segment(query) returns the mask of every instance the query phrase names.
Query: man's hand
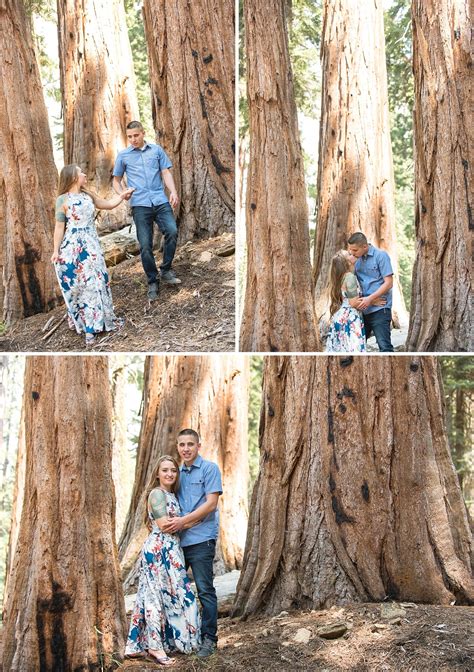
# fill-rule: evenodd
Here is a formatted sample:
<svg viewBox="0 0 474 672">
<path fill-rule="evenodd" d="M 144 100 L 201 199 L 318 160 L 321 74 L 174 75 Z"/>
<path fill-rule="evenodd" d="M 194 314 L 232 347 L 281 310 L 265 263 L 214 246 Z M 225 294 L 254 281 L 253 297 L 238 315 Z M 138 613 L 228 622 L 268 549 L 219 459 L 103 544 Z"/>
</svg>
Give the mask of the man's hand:
<svg viewBox="0 0 474 672">
<path fill-rule="evenodd" d="M 164 523 L 162 524 L 161 528 L 164 532 L 173 534 L 183 529 L 185 524 L 182 517 L 175 517 L 169 519 Z"/>
<path fill-rule="evenodd" d="M 174 209 L 178 206 L 179 202 L 179 198 L 177 193 L 176 191 L 172 191 L 171 190 L 169 199 L 171 207 Z"/>
<path fill-rule="evenodd" d="M 128 188 L 120 194 L 121 198 L 126 201 L 130 200 L 131 196 L 132 196 L 134 191 L 135 191 L 135 188 Z"/>
</svg>

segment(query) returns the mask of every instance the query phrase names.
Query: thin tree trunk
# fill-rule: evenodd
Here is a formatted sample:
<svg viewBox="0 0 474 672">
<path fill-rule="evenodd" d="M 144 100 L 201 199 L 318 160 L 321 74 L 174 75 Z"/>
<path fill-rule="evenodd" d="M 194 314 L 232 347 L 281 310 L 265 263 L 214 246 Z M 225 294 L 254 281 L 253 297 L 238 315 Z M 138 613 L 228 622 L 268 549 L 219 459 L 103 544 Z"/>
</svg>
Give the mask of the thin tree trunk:
<svg viewBox="0 0 474 672">
<path fill-rule="evenodd" d="M 153 120 L 157 141 L 169 155 L 173 163 L 173 174 L 181 199 L 178 219 L 180 240 L 213 236 L 234 228 L 235 217 L 234 167 L 235 157 L 234 134 L 234 3 L 230 0 L 196 0 L 184 3 L 173 0 L 163 0 L 159 3 L 144 0 L 145 32 L 148 46 Z"/>
<path fill-rule="evenodd" d="M 412 287 L 411 314 L 407 348 L 420 351 L 473 351 L 474 335 L 472 279 L 473 193 L 474 155 L 472 137 L 474 118 L 472 102 L 472 58 L 470 53 L 471 33 L 470 9 L 468 0 L 435 0 L 429 3 L 412 0 L 413 62 L 415 87 L 414 134 L 415 156 L 415 223 L 417 243 Z"/>
<path fill-rule="evenodd" d="M 247 0 L 244 9 L 247 68 L 247 88 L 250 128 L 250 157 L 248 175 L 246 214 L 248 256 L 245 299 L 240 336 L 240 350 L 245 351 L 313 351 L 320 348 L 311 293 L 311 268 L 309 254 L 309 233 L 303 160 L 300 144 L 285 20 L 285 0 Z"/>
<path fill-rule="evenodd" d="M 132 58 L 123 3 L 121 0 L 66 0 L 58 3 L 58 30 L 61 84 L 63 95 L 64 139 L 64 164 L 77 163 L 87 175 L 89 187 L 106 199 L 114 195 L 111 185 L 113 167 L 117 153 L 127 145 L 126 132 L 127 123 L 138 118 L 138 107 Z M 102 211 L 99 229 L 104 232 L 121 228 L 127 224 L 127 210 L 124 204 L 113 211 Z"/>
<path fill-rule="evenodd" d="M 321 317 L 329 307 L 328 285 L 331 259 L 338 250 L 346 248 L 348 239 L 353 232 L 362 231 L 373 244 L 389 252 L 395 275 L 393 298 L 393 320 L 396 325 L 408 321 L 398 277 L 398 258 L 395 239 L 394 181 L 390 134 L 383 12 L 383 4 L 374 0 L 356 3 L 345 0 L 325 1 L 321 51 L 323 76 L 319 147 L 317 220 L 314 251 L 313 278 L 317 317 Z"/>
<path fill-rule="evenodd" d="M 131 571 L 127 586 L 135 581 L 134 567 L 145 532 L 143 520 L 145 503 L 145 491 L 158 459 L 162 454 L 171 454 L 179 459 L 176 447 L 177 433 L 184 428 L 194 428 L 201 436 L 203 457 L 217 463 L 221 471 L 223 483 L 223 494 L 220 499 L 220 553 L 225 570 L 241 567 L 247 519 L 248 460 L 247 455 L 247 414 L 248 363 L 242 355 L 220 357 L 190 356 L 148 357 L 145 368 L 143 419 L 140 434 L 133 493 L 127 518 L 119 546 L 122 568 L 126 578 Z"/>
<path fill-rule="evenodd" d="M 465 510 L 445 433 L 441 388 L 436 359 L 408 357 L 375 358 L 366 356 L 341 358 L 323 357 L 270 357 L 265 362 L 260 438 L 260 471 L 252 499 L 244 563 L 235 604 L 236 612 L 246 616 L 258 611 L 273 613 L 292 608 L 321 608 L 350 601 L 378 601 L 386 598 L 447 604 L 453 600 L 465 604 L 474 601 L 474 587 L 471 575 L 471 539 Z"/>
<path fill-rule="evenodd" d="M 57 176 L 47 114 L 29 21 L 25 13 L 24 3 L 19 0 L 0 0 L 0 147 L 0 238 L 3 285 L 2 296 L 3 320 L 9 325 L 22 318 L 41 312 L 45 312 L 59 303 L 60 291 L 50 259 L 53 245 L 54 216 Z"/>
<path fill-rule="evenodd" d="M 32 672 L 40 670 L 116 669 L 112 658 L 120 656 L 124 646 L 125 612 L 114 537 L 114 499 L 111 466 L 111 402 L 106 357 L 32 357 L 27 360 L 24 390 L 26 473 L 22 512 L 16 549 L 11 566 L 3 632 L 3 669 L 12 672 Z"/>
</svg>

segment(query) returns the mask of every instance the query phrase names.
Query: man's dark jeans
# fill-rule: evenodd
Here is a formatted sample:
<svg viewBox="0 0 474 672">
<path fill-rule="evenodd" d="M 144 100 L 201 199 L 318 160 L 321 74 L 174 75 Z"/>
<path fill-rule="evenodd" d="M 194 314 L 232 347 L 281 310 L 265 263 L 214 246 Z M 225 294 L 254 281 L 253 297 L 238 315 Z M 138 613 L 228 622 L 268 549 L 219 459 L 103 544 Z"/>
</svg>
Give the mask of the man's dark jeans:
<svg viewBox="0 0 474 672">
<path fill-rule="evenodd" d="M 137 236 L 140 247 L 142 264 L 148 280 L 148 284 L 154 283 L 159 280 L 159 276 L 153 252 L 153 227 L 155 221 L 164 237 L 164 244 L 163 261 L 160 267 L 163 273 L 170 270 L 176 249 L 177 237 L 177 227 L 170 204 L 165 203 L 160 205 L 148 207 L 144 206 L 136 206 L 132 207 L 132 215 L 136 226 Z"/>
<path fill-rule="evenodd" d="M 368 314 L 363 314 L 366 337 L 367 341 L 372 334 L 374 334 L 380 351 L 383 352 L 393 352 L 393 346 L 391 342 L 390 326 L 392 317 L 390 308 L 381 308 L 381 309 Z"/>
<path fill-rule="evenodd" d="M 202 639 L 206 636 L 213 641 L 217 643 L 217 620 L 218 612 L 216 592 L 213 583 L 213 564 L 216 544 L 215 540 L 210 540 L 188 546 L 183 548 L 185 560 L 186 569 L 191 568 L 196 585 L 199 599 L 202 606 L 202 622 L 201 629 Z"/>
</svg>

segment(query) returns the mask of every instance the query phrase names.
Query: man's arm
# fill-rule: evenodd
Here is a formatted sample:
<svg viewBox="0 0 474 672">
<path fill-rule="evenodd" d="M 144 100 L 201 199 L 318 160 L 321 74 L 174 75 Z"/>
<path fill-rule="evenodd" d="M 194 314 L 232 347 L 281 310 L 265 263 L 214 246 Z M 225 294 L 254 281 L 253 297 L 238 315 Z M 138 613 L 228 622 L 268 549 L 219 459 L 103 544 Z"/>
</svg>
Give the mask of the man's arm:
<svg viewBox="0 0 474 672">
<path fill-rule="evenodd" d="M 219 496 L 219 493 L 210 493 L 206 495 L 206 502 L 200 506 L 195 510 L 184 516 L 172 519 L 165 523 L 161 529 L 166 532 L 174 533 L 183 529 L 187 526 L 197 522 L 201 520 L 211 513 L 217 508 Z"/>
<path fill-rule="evenodd" d="M 374 303 L 375 300 L 381 296 L 389 291 L 393 286 L 393 275 L 389 275 L 384 277 L 384 281 L 382 285 L 374 292 L 370 295 L 361 299 L 358 308 L 362 310 L 367 308 Z"/>
<path fill-rule="evenodd" d="M 172 174 L 168 168 L 161 171 L 161 175 L 164 182 L 170 193 L 169 201 L 172 207 L 175 208 L 179 205 L 179 199 L 174 181 Z"/>
<path fill-rule="evenodd" d="M 119 195 L 121 195 L 123 191 L 127 190 L 127 185 L 123 182 L 123 177 L 115 176 L 113 178 L 113 188 L 115 192 Z M 131 193 L 127 195 L 126 195 L 123 200 L 127 200 L 128 201 L 131 197 L 132 193 Z M 100 207 L 102 206 L 98 206 L 96 207 Z"/>
</svg>

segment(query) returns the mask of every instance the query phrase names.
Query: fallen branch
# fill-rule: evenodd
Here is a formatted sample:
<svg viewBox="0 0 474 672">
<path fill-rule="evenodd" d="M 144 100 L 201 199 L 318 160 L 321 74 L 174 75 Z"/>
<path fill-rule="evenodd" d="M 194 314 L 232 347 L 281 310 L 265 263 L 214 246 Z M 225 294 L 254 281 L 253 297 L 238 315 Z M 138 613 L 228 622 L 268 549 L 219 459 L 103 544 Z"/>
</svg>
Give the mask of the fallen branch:
<svg viewBox="0 0 474 672">
<path fill-rule="evenodd" d="M 44 341 L 48 340 L 59 327 L 65 320 L 67 316 L 67 314 L 65 314 L 57 324 L 44 336 L 42 340 Z"/>
</svg>

